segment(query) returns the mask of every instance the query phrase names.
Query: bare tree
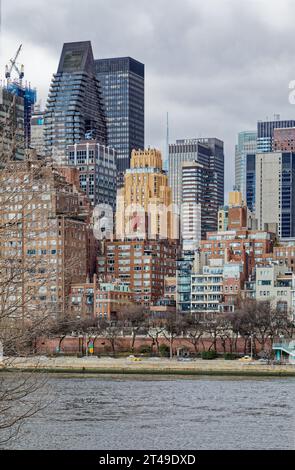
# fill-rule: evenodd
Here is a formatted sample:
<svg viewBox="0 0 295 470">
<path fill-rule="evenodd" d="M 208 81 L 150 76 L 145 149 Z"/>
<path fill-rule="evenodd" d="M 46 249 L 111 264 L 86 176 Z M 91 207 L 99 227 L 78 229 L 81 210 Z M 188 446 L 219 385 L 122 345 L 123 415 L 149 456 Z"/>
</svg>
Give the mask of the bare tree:
<svg viewBox="0 0 295 470">
<path fill-rule="evenodd" d="M 60 268 L 64 265 L 59 263 L 60 247 L 56 239 L 63 233 L 65 218 L 71 209 L 69 203 L 75 203 L 78 211 L 78 197 L 65 182 L 65 178 L 58 173 L 52 164 L 44 159 L 40 161 L 34 151 L 24 151 L 22 133 L 15 121 L 15 97 L 10 104 L 3 108 L 5 116 L 0 118 L 0 339 L 4 352 L 3 369 L 8 369 L 14 367 L 19 355 L 36 353 L 36 341 L 39 336 L 48 333 L 54 321 L 65 313 L 65 301 L 71 277 L 79 273 L 79 266 L 76 259 L 68 257 L 66 270 Z M 40 374 L 20 372 L 12 374 L 1 374 L 0 387 L 0 442 L 16 434 L 24 420 L 40 410 L 42 406 L 38 397 L 38 392 L 44 385 L 44 380 Z M 18 149 L 23 151 L 24 161 L 15 161 Z"/>
<path fill-rule="evenodd" d="M 165 338 L 169 341 L 170 353 L 170 360 L 173 356 L 173 344 L 176 338 L 179 337 L 185 333 L 187 326 L 185 319 L 182 314 L 174 311 L 170 311 L 172 312 L 167 312 L 165 320 L 165 328 L 163 331 Z"/>
<path fill-rule="evenodd" d="M 215 314 L 209 315 L 207 314 L 204 319 L 204 330 L 207 334 L 206 339 L 210 339 L 211 343 L 208 349 L 209 351 L 213 348 L 214 351 L 217 351 L 217 343 L 220 333 L 221 327 L 222 329 L 221 319 L 221 315 L 219 314 Z"/>
<path fill-rule="evenodd" d="M 199 344 L 201 339 L 204 334 L 204 324 L 202 321 L 202 315 L 196 315 L 198 314 L 194 315 L 189 315 L 187 319 L 186 320 L 186 336 L 188 341 L 193 345 L 195 353 L 196 355 L 199 351 Z"/>
<path fill-rule="evenodd" d="M 37 171 L 31 167 L 31 180 L 27 171 L 18 173 L 16 169 L 17 163 L 11 161 L 15 151 L 15 142 L 12 135 L 3 137 L 6 130 L 5 125 L 1 127 L 2 137 L 0 152 L 0 342 L 3 347 L 4 355 L 3 364 L 4 370 L 13 367 L 17 355 L 30 352 L 34 349 L 35 341 L 41 330 L 47 329 L 52 317 L 56 312 L 49 311 L 48 306 L 43 303 L 37 305 L 36 298 L 40 297 L 47 282 L 56 275 L 46 261 L 27 256 L 26 250 L 30 250 L 30 244 L 36 232 L 40 233 L 46 231 L 51 222 L 43 217 L 42 210 L 38 205 L 32 181 L 37 177 Z M 0 378 L 0 444 L 17 435 L 21 425 L 25 419 L 30 417 L 41 409 L 45 402 L 41 404 L 37 393 L 45 382 L 42 375 L 17 371 L 13 374 L 2 374 Z M 9 138 L 13 144 L 9 148 Z M 19 163 L 20 167 L 25 164 Z"/>
<path fill-rule="evenodd" d="M 132 303 L 122 306 L 117 315 L 119 322 L 122 324 L 123 328 L 131 331 L 131 351 L 134 352 L 134 349 L 136 338 L 140 331 L 146 332 L 146 315 L 143 306 L 139 304 Z"/>
<path fill-rule="evenodd" d="M 259 301 L 247 299 L 240 304 L 239 308 L 235 313 L 234 318 L 232 322 L 234 331 L 238 332 L 244 339 L 244 353 L 248 352 L 249 348 L 249 341 L 251 340 L 253 353 L 256 353 L 256 343 L 260 345 L 260 350 L 263 351 L 271 350 L 274 339 L 286 334 L 288 337 L 292 338 L 294 334 L 294 322 L 291 320 L 289 312 L 282 310 L 278 307 L 274 308 L 269 301 Z"/>
<path fill-rule="evenodd" d="M 273 333 L 273 338 L 277 338 L 277 339 L 281 336 L 290 340 L 294 339 L 295 335 L 295 323 L 291 316 L 290 312 L 280 312 L 280 313 L 277 318 L 274 334 Z"/>
<path fill-rule="evenodd" d="M 243 338 L 244 344 L 244 354 L 247 354 L 249 351 L 249 341 L 254 339 L 255 317 L 254 311 L 256 305 L 256 301 L 251 299 L 247 299 L 241 303 L 239 307 L 235 312 L 235 317 L 234 321 L 233 326 L 234 331 L 238 333 L 241 338 Z M 255 351 L 255 341 L 254 343 L 254 353 Z"/>
<path fill-rule="evenodd" d="M 157 354 L 159 355 L 160 351 L 160 337 L 164 335 L 163 334 L 165 330 L 165 326 L 159 324 L 155 326 L 149 326 L 147 333 L 147 335 L 151 338 L 152 342 L 151 349 L 152 354 L 154 350 L 154 346 L 156 345 Z"/>
<path fill-rule="evenodd" d="M 5 360 L 5 368 L 0 374 L 0 449 L 12 439 L 17 437 L 22 426 L 27 419 L 32 417 L 47 407 L 50 402 L 51 391 L 47 376 L 39 370 L 40 363 L 38 362 L 27 371 L 27 369 L 14 368 L 14 360 Z M 6 368 L 10 368 L 8 373 Z"/>
<path fill-rule="evenodd" d="M 98 331 L 100 336 L 103 336 L 106 341 L 110 344 L 112 353 L 115 355 L 117 350 L 117 342 L 118 338 L 122 333 L 122 324 L 119 322 L 114 322 L 103 320 L 98 322 Z"/>
</svg>

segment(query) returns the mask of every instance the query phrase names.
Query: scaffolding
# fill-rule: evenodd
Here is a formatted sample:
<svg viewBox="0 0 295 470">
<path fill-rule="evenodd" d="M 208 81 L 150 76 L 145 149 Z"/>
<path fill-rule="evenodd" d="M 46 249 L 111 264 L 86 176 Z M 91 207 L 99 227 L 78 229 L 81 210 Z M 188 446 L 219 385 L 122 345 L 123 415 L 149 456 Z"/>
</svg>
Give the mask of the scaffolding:
<svg viewBox="0 0 295 470">
<path fill-rule="evenodd" d="M 23 98 L 24 104 L 24 140 L 25 148 L 29 148 L 31 139 L 31 120 L 32 114 L 34 107 L 37 98 L 36 89 L 32 89 L 29 85 L 22 86 L 20 83 L 12 82 L 7 84 L 6 88 L 8 92 L 19 97 Z"/>
<path fill-rule="evenodd" d="M 13 59 L 10 59 L 10 63 L 6 66 L 5 73 L 5 77 L 7 81 L 4 87 L 11 95 L 17 96 L 23 99 L 24 107 L 24 144 L 25 148 L 29 148 L 31 139 L 31 120 L 32 114 L 37 98 L 36 89 L 32 89 L 30 85 L 26 83 L 23 85 L 24 70 L 24 66 L 16 64 L 23 45 L 20 45 Z M 11 77 L 13 71 L 16 72 L 16 77 L 13 81 Z"/>
</svg>

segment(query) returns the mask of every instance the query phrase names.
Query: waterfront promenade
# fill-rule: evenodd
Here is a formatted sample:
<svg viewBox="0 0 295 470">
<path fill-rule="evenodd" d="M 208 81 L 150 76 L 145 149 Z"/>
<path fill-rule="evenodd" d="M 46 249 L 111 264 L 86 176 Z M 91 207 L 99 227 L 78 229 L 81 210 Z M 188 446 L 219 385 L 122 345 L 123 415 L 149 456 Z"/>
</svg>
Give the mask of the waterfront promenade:
<svg viewBox="0 0 295 470">
<path fill-rule="evenodd" d="M 169 374 L 184 375 L 233 375 L 237 376 L 241 375 L 252 376 L 291 376 L 295 377 L 295 365 L 289 364 L 280 365 L 276 364 L 264 364 L 254 361 L 250 363 L 242 362 L 235 360 L 230 361 L 221 359 L 215 360 L 203 360 L 199 359 L 188 361 L 178 361 L 176 358 L 171 360 L 166 358 L 143 358 L 137 361 L 133 358 L 91 357 L 78 358 L 76 357 L 56 357 L 36 356 L 38 357 L 18 358 L 9 359 L 5 357 L 2 366 L 0 363 L 0 370 L 4 371 L 27 370 L 36 370 L 41 372 L 56 373 L 74 373 L 109 374 L 148 374 L 165 375 Z"/>
</svg>

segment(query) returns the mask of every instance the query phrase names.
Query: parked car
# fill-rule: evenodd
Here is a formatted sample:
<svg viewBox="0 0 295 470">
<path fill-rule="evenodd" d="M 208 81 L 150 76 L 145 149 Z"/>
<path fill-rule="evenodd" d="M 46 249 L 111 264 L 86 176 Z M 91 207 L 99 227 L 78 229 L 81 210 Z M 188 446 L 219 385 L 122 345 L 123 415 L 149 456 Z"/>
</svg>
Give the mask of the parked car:
<svg viewBox="0 0 295 470">
<path fill-rule="evenodd" d="M 237 360 L 244 362 L 251 362 L 252 360 L 252 358 L 250 356 L 246 355 Z"/>
<path fill-rule="evenodd" d="M 257 362 L 261 364 L 269 364 L 269 360 L 264 358 L 259 358 Z"/>
<path fill-rule="evenodd" d="M 135 362 L 138 361 L 142 361 L 142 359 L 138 357 L 133 356 L 135 355 L 132 355 L 128 356 L 128 360 L 129 358 L 130 360 Z"/>
</svg>

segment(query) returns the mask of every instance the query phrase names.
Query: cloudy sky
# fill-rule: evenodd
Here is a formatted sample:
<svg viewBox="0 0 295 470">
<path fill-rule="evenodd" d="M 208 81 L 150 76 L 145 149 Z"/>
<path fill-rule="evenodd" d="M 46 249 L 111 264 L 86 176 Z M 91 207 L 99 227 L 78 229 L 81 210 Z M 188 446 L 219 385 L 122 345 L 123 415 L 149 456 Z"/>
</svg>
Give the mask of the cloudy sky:
<svg viewBox="0 0 295 470">
<path fill-rule="evenodd" d="M 63 42 L 86 40 L 91 40 L 96 58 L 129 55 L 145 63 L 146 69 L 146 144 L 164 149 L 167 110 L 170 117 L 170 141 L 181 138 L 214 136 L 224 140 L 226 160 L 226 191 L 230 190 L 234 182 L 234 147 L 238 131 L 255 129 L 258 119 L 272 118 L 275 112 L 283 118 L 295 118 L 295 106 L 289 103 L 289 82 L 295 79 L 295 53 L 294 30 L 295 4 L 292 0 L 179 0 L 25 0 L 2 0 L 0 67 L 0 77 L 4 79 L 4 65 L 14 54 L 19 44 L 23 44 L 21 62 L 25 64 L 25 77 L 37 90 L 44 106 L 52 73 L 56 71 Z"/>
</svg>

